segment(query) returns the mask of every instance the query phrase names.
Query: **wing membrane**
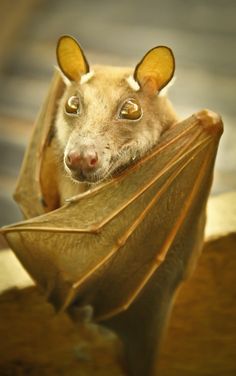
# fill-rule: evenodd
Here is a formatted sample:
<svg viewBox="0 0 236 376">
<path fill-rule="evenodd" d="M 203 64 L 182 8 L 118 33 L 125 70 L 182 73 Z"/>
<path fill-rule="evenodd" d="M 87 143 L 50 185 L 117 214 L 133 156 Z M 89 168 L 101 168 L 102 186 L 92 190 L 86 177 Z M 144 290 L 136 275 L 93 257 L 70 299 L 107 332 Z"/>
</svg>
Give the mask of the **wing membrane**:
<svg viewBox="0 0 236 376">
<path fill-rule="evenodd" d="M 44 214 L 44 209 L 39 199 L 45 193 L 38 177 L 47 156 L 47 142 L 53 122 L 55 104 L 62 92 L 62 84 L 57 76 L 53 82 L 49 95 L 38 122 L 24 162 L 17 190 L 17 196 L 23 211 L 30 219 L 2 229 L 10 245 L 24 266 L 46 293 L 50 301 L 59 309 L 65 309 L 75 300 L 80 304 L 93 304 L 97 318 L 110 317 L 131 304 L 158 268 L 168 264 L 168 257 L 175 252 L 177 261 L 184 263 L 194 246 L 195 234 L 198 230 L 198 219 L 204 211 L 212 177 L 213 166 L 218 143 L 222 129 L 222 124 L 219 118 L 212 118 L 207 111 L 191 117 L 180 123 L 165 133 L 159 145 L 147 156 L 111 180 L 98 186 L 89 192 L 73 198 L 61 208 Z M 41 152 L 41 159 L 37 158 Z"/>
</svg>

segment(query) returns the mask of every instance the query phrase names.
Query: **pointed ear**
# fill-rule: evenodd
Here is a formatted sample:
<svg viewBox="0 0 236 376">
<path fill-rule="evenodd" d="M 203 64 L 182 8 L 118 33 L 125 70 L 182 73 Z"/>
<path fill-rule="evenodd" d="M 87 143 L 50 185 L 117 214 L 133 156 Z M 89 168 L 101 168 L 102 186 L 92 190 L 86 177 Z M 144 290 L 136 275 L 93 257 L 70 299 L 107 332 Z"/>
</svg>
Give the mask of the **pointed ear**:
<svg viewBox="0 0 236 376">
<path fill-rule="evenodd" d="M 57 56 L 57 61 L 59 66 L 61 70 L 68 79 L 74 81 L 80 81 L 81 76 L 89 72 L 89 65 L 82 50 L 80 46 L 76 40 L 70 36 L 64 35 L 58 40 L 56 52 Z"/>
<path fill-rule="evenodd" d="M 164 87 L 165 87 L 174 75 L 175 65 L 175 61 L 173 53 L 171 49 L 165 46 L 159 46 L 150 50 L 143 58 L 136 67 L 134 73 L 134 78 L 139 84 L 142 90 L 143 90 L 149 95 L 154 95 Z"/>
</svg>

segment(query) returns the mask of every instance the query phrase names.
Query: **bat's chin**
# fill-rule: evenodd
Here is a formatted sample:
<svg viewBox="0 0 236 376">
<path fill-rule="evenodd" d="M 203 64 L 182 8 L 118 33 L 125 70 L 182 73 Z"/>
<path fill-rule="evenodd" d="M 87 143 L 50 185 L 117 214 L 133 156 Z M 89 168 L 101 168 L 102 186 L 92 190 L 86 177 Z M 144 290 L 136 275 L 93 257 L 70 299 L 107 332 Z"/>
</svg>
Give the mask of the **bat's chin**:
<svg viewBox="0 0 236 376">
<path fill-rule="evenodd" d="M 89 172 L 81 170 L 78 171 L 74 172 L 70 172 L 69 174 L 71 178 L 74 182 L 81 183 L 97 184 L 107 178 L 107 173 L 104 171 Z"/>
</svg>

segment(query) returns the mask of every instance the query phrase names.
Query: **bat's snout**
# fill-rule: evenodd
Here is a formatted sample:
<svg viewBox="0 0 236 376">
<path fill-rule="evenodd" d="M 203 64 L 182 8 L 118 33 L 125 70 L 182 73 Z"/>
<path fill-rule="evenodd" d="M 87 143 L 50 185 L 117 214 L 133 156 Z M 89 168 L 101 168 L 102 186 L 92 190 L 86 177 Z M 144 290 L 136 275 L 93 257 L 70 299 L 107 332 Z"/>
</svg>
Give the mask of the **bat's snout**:
<svg viewBox="0 0 236 376">
<path fill-rule="evenodd" d="M 73 150 L 67 153 L 65 157 L 65 163 L 68 168 L 73 172 L 80 171 L 85 172 L 89 171 L 94 170 L 98 167 L 99 162 L 98 155 L 95 149 L 91 148 L 80 152 L 76 150 Z"/>
<path fill-rule="evenodd" d="M 96 183 L 102 179 L 103 179 L 109 167 L 109 156 L 105 158 L 105 154 L 104 150 L 98 140 L 90 142 L 87 141 L 83 143 L 73 142 L 69 143 L 66 148 L 64 154 L 64 165 L 67 172 L 72 179 L 76 181 L 81 182 Z"/>
</svg>

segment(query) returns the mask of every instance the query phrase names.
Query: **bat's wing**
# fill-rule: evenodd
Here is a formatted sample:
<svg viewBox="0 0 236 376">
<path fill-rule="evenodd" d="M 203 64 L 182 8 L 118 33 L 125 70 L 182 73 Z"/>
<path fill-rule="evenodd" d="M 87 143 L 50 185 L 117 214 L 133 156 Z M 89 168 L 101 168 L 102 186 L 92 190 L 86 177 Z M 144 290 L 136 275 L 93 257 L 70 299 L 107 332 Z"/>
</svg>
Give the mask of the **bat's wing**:
<svg viewBox="0 0 236 376">
<path fill-rule="evenodd" d="M 61 208 L 3 229 L 10 245 L 24 266 L 47 294 L 48 298 L 57 308 L 65 309 L 75 300 L 81 305 L 90 304 L 94 307 L 95 317 L 104 319 L 112 316 L 128 306 L 136 297 L 162 262 L 172 254 L 179 263 L 184 265 L 196 245 L 195 233 L 199 234 L 197 238 L 202 239 L 202 230 L 199 226 L 199 219 L 203 216 L 212 178 L 213 167 L 219 139 L 222 132 L 222 124 L 219 116 L 208 111 L 203 111 L 176 125 L 165 133 L 159 145 L 147 156 L 110 181 L 101 185 L 86 193 L 74 198 Z M 37 197 L 33 195 L 27 205 L 33 205 Z"/>
<path fill-rule="evenodd" d="M 57 109 L 58 101 L 62 94 L 65 86 L 61 78 L 60 74 L 56 71 L 52 80 L 49 91 L 35 125 L 31 140 L 26 152 L 14 195 L 14 197 L 25 217 L 29 218 L 37 216 L 45 212 L 45 204 L 40 185 L 40 169 L 43 164 L 48 165 L 48 158 L 44 158 L 50 153 L 50 139 L 52 136 L 55 113 Z M 50 182 L 56 179 L 54 177 L 56 171 L 53 167 L 50 172 Z M 56 196 L 55 189 L 54 190 L 54 200 Z M 47 164 L 45 163 L 45 159 L 47 159 Z M 45 187 L 47 192 L 49 190 Z M 47 168 L 43 168 L 44 171 Z"/>
</svg>

